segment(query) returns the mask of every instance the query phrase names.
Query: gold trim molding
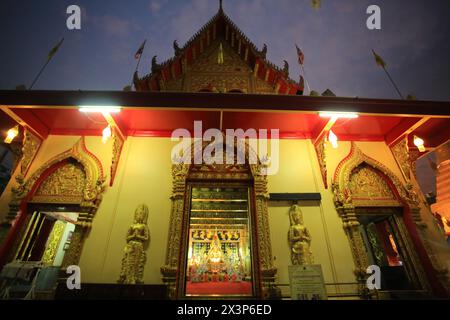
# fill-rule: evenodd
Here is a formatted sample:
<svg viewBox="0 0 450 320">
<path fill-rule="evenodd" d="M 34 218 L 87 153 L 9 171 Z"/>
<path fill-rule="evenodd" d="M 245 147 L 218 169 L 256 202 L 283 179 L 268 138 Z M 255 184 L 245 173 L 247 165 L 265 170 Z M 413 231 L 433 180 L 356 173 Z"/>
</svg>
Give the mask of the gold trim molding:
<svg viewBox="0 0 450 320">
<path fill-rule="evenodd" d="M 350 153 L 339 164 L 335 172 L 331 188 L 334 195 L 334 203 L 338 213 L 343 222 L 343 227 L 347 235 L 355 264 L 355 275 L 359 284 L 359 290 L 362 297 L 367 297 L 369 293 L 365 282 L 367 277 L 366 270 L 368 266 L 368 259 L 363 238 L 359 230 L 360 224 L 358 218 L 358 212 L 362 210 L 376 207 L 380 208 L 409 206 L 413 217 L 416 224 L 420 226 L 422 222 L 419 215 L 415 214 L 418 210 L 417 205 L 417 201 L 407 188 L 393 172 L 381 163 L 367 156 L 352 141 Z M 386 177 L 392 184 L 390 187 L 393 192 L 394 188 L 398 194 L 397 199 L 389 199 L 383 191 L 385 187 L 380 187 L 379 194 L 374 194 L 372 198 L 364 199 L 358 198 L 352 193 L 351 178 L 357 168 L 365 168 L 378 172 Z M 405 231 L 403 235 L 406 242 L 406 249 L 411 259 L 418 278 L 417 281 L 423 288 L 429 288 L 425 273 L 409 236 Z M 372 181 L 365 181 L 366 184 L 375 183 Z M 368 174 L 366 178 L 371 178 Z"/>
<path fill-rule="evenodd" d="M 13 220 L 20 215 L 20 206 L 22 201 L 26 200 L 30 203 L 65 204 L 76 204 L 80 206 L 80 211 L 70 246 L 65 254 L 63 264 L 63 268 L 78 263 L 85 238 L 89 230 L 92 225 L 92 221 L 102 198 L 102 194 L 105 190 L 104 183 L 106 178 L 104 175 L 102 165 L 98 158 L 87 149 L 84 137 L 81 137 L 72 148 L 55 156 L 41 166 L 26 181 L 21 173 L 16 176 L 17 185 L 12 188 L 12 199 L 9 205 L 9 212 L 6 218 L 6 223 L 12 225 Z M 30 199 L 26 199 L 34 189 L 38 190 L 37 182 L 42 184 L 45 181 L 39 181 L 44 173 L 52 167 L 63 161 L 71 159 L 74 160 L 81 165 L 85 175 L 85 179 L 80 179 L 84 185 L 79 187 L 82 191 L 82 196 L 75 203 L 73 195 L 69 194 L 64 194 L 58 195 L 55 199 L 54 195 L 33 197 Z"/>
<path fill-rule="evenodd" d="M 165 265 L 161 267 L 163 281 L 168 285 L 170 298 L 176 298 L 177 293 L 176 280 L 184 271 L 180 271 L 183 241 L 182 237 L 183 223 L 188 215 L 185 202 L 189 200 L 185 197 L 188 190 L 187 180 L 208 181 L 224 180 L 237 182 L 245 180 L 253 180 L 253 187 L 255 195 L 255 220 L 253 224 L 258 229 L 256 240 L 259 256 L 259 273 L 263 284 L 262 295 L 266 296 L 273 287 L 272 283 L 275 281 L 276 269 L 273 264 L 273 260 L 268 217 L 268 204 L 267 177 L 264 173 L 267 169 L 259 160 L 257 164 L 243 165 L 236 164 L 212 165 L 200 165 L 180 163 L 172 165 L 172 172 L 173 186 L 171 199 L 172 203 Z M 256 154 L 246 140 L 245 147 L 245 163 L 249 164 L 249 159 L 258 159 Z M 189 150 L 193 150 L 193 154 L 188 153 L 191 157 L 191 163 L 194 163 L 194 155 L 198 152 L 202 152 L 209 143 L 205 142 L 200 147 L 193 143 Z M 223 150 L 227 150 L 225 145 Z M 235 149 L 237 144 L 235 141 Z"/>
</svg>

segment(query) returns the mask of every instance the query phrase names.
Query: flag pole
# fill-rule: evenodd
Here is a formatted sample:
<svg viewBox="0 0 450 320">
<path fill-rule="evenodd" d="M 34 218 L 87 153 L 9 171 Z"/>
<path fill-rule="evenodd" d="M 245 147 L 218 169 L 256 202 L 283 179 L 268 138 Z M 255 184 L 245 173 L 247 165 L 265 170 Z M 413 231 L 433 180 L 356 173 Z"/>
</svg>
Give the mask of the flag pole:
<svg viewBox="0 0 450 320">
<path fill-rule="evenodd" d="M 303 64 L 301 64 L 301 68 L 304 76 L 305 83 L 309 93 L 311 93 L 311 91 L 306 75 Z"/>
<path fill-rule="evenodd" d="M 131 82 L 131 87 L 130 85 L 131 89 L 133 87 L 134 79 L 134 73 L 135 75 L 138 70 L 139 65 L 141 60 L 142 54 L 140 54 L 137 62 L 135 70 L 133 74 Z"/>
<path fill-rule="evenodd" d="M 46 62 L 42 67 L 34 79 L 28 90 L 30 90 L 32 89 L 34 85 L 40 77 L 43 72 L 49 63 L 52 59 L 54 55 L 57 51 L 63 42 L 64 40 L 64 38 L 62 38 L 62 39 L 50 52 Z"/>
<path fill-rule="evenodd" d="M 134 71 L 131 82 L 130 89 L 131 90 L 133 86 L 134 78 L 134 76 L 138 70 L 138 69 L 141 59 L 146 42 L 146 38 L 139 48 L 135 55 L 136 58 L 138 54 L 139 55 L 135 70 Z"/>
<path fill-rule="evenodd" d="M 51 58 L 49 60 L 48 58 L 46 62 L 40 70 L 38 74 L 36 76 L 29 88 L 28 90 L 31 90 L 34 85 L 37 81 L 44 70 L 48 64 L 50 62 Z"/>
<path fill-rule="evenodd" d="M 389 73 L 385 67 L 383 65 L 383 69 L 391 82 L 394 87 L 402 100 L 404 100 L 404 98 L 398 87 Z"/>
</svg>

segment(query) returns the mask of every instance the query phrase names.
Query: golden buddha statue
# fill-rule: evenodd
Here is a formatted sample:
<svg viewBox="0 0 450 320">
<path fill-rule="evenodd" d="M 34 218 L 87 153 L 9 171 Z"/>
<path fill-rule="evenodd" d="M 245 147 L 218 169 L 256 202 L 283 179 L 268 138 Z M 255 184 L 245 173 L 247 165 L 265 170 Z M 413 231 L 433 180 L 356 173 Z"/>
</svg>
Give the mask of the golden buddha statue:
<svg viewBox="0 0 450 320">
<path fill-rule="evenodd" d="M 312 253 L 310 249 L 311 237 L 308 229 L 304 226 L 302 213 L 300 208 L 297 204 L 291 207 L 289 212 L 290 218 L 290 224 L 291 224 L 288 235 L 291 253 L 291 260 L 293 265 L 300 265 L 313 264 L 313 258 Z"/>
<path fill-rule="evenodd" d="M 122 266 L 120 276 L 118 282 L 124 284 L 143 284 L 143 274 L 146 257 L 145 248 L 150 240 L 149 229 L 147 225 L 148 213 L 148 207 L 143 204 L 137 207 L 134 217 L 134 221 L 128 230 L 126 238 L 127 243 L 124 249 L 124 256 L 122 260 Z"/>
</svg>

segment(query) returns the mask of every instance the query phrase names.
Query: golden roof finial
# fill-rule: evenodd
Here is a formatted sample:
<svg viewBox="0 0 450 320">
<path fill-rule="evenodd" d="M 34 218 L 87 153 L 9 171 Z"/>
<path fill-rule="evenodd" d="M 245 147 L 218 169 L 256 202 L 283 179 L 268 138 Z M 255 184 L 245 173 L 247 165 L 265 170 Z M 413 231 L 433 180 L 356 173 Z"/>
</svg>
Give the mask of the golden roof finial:
<svg viewBox="0 0 450 320">
<path fill-rule="evenodd" d="M 219 11 L 223 11 L 223 9 L 222 0 L 219 0 Z"/>
</svg>

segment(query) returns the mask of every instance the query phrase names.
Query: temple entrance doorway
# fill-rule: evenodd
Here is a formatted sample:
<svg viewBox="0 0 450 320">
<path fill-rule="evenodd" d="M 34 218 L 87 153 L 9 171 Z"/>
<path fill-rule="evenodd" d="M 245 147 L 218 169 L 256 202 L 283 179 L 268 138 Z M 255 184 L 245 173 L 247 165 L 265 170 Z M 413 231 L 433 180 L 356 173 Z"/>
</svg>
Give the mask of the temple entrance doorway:
<svg viewBox="0 0 450 320">
<path fill-rule="evenodd" d="M 245 183 L 194 183 L 188 185 L 188 191 L 190 195 L 189 210 L 189 222 L 187 238 L 185 285 L 185 296 L 254 296 L 254 279 L 252 247 L 252 187 Z"/>
<path fill-rule="evenodd" d="M 47 206 L 45 207 L 31 206 L 27 220 L 28 222 L 15 255 L 14 260 L 24 262 L 35 262 L 44 264 L 46 266 L 61 267 L 65 253 L 69 247 L 79 214 L 79 209 L 74 208 L 56 207 Z"/>
<path fill-rule="evenodd" d="M 402 215 L 401 208 L 366 208 L 362 209 L 358 208 L 357 211 L 358 220 L 360 224 L 359 228 L 363 239 L 367 255 L 369 265 L 376 265 L 380 267 L 381 275 L 381 287 L 385 290 L 406 290 L 419 289 L 414 287 L 414 283 L 418 283 L 418 277 L 413 267 L 413 263 L 408 254 L 408 241 L 402 233 L 404 226 Z"/>
</svg>

